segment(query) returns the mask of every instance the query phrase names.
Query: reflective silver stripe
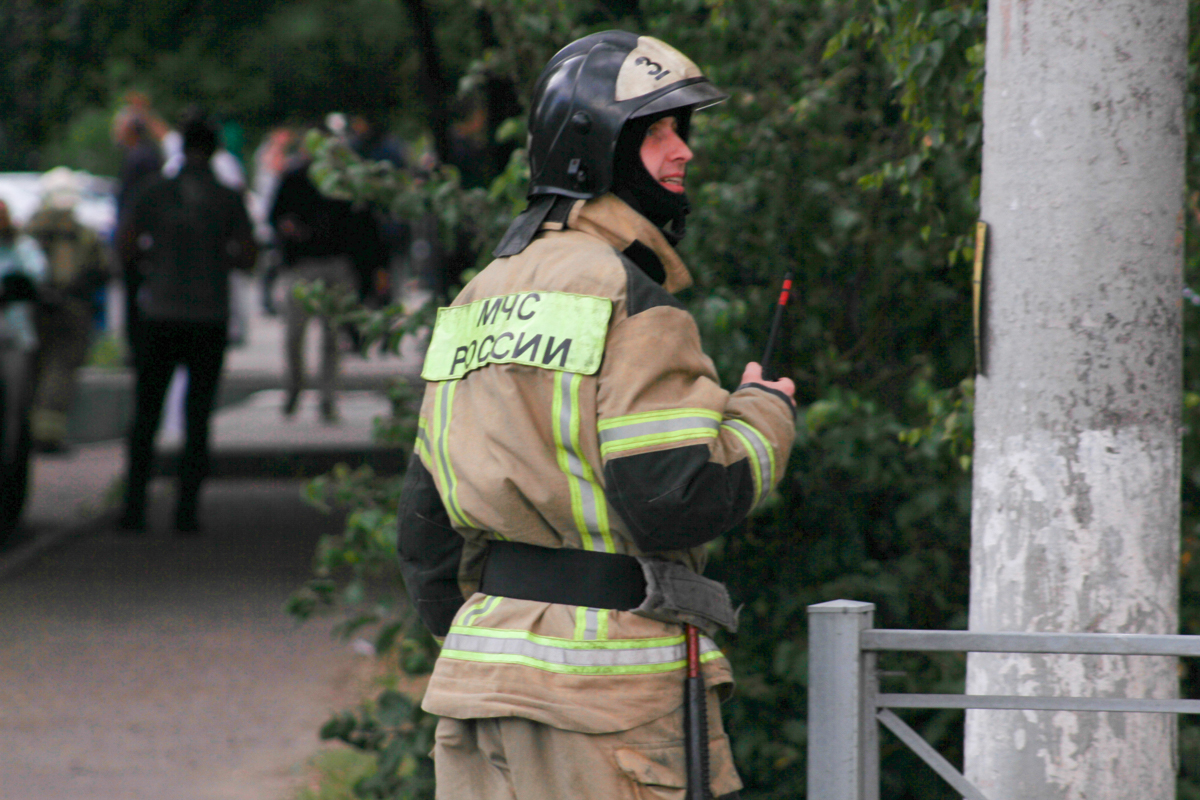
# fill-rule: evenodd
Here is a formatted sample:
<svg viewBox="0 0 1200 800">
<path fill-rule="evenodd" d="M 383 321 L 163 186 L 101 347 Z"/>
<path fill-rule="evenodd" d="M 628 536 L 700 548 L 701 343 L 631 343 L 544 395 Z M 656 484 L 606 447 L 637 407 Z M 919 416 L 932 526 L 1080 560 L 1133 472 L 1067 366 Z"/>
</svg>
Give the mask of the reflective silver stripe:
<svg viewBox="0 0 1200 800">
<path fill-rule="evenodd" d="M 418 443 L 423 449 L 430 461 L 434 462 L 433 454 L 424 421 L 425 420 L 421 419 L 417 436 Z"/>
<path fill-rule="evenodd" d="M 595 640 L 598 638 L 599 622 L 599 610 L 594 608 L 587 608 L 582 611 L 585 618 L 584 629 L 582 633 L 581 639 L 586 640 Z"/>
<path fill-rule="evenodd" d="M 457 498 L 457 482 L 448 453 L 448 438 L 453 395 L 457 386 L 456 382 L 439 384 L 440 398 L 438 398 L 440 405 L 439 414 L 438 451 L 443 473 L 445 506 L 453 522 L 463 527 L 474 527 L 473 523 L 462 510 Z"/>
<path fill-rule="evenodd" d="M 478 619 L 492 611 L 502 598 L 498 596 L 491 596 L 480 602 L 463 615 L 458 624 L 465 626 L 470 626 L 475 624 Z"/>
<path fill-rule="evenodd" d="M 770 491 L 774 484 L 773 454 L 764 437 L 753 427 L 739 420 L 727 420 L 724 424 L 741 433 L 750 444 L 759 465 L 761 478 L 760 496 L 756 499 L 756 503 L 761 501 Z"/>
<path fill-rule="evenodd" d="M 599 440 L 604 444 L 625 439 L 646 436 L 664 434 L 684 430 L 706 428 L 716 431 L 719 427 L 720 422 L 711 418 L 694 416 L 670 419 L 645 421 L 612 427 L 599 432 Z"/>
<path fill-rule="evenodd" d="M 566 460 L 565 469 L 570 483 L 574 509 L 581 518 L 582 528 L 579 532 L 583 540 L 584 549 L 615 552 L 607 522 L 607 510 L 599 505 L 606 502 L 594 481 L 591 470 L 577 449 L 578 429 L 577 417 L 579 412 L 573 393 L 575 387 L 582 381 L 582 377 L 574 373 L 560 372 L 558 376 L 559 408 L 558 431 L 561 450 Z"/>
<path fill-rule="evenodd" d="M 686 651 L 684 642 L 663 645 L 639 647 L 621 647 L 641 640 L 611 640 L 576 642 L 540 637 L 521 631 L 486 629 L 466 629 L 455 625 L 445 640 L 440 657 L 503 663 L 518 663 L 554 672 L 569 672 L 605 674 L 616 674 L 674 670 L 686 663 Z M 720 655 L 720 651 L 710 639 L 701 636 L 700 645 L 702 656 L 709 660 Z M 563 642 L 564 646 L 548 644 L 552 641 Z M 672 642 L 683 637 L 670 637 Z"/>
</svg>

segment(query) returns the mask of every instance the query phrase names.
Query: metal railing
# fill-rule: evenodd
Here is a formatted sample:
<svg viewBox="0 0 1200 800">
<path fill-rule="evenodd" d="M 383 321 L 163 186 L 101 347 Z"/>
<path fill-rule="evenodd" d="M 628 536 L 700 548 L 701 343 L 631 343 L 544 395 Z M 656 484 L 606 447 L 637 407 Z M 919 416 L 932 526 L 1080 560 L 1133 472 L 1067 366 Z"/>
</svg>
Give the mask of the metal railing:
<svg viewBox="0 0 1200 800">
<path fill-rule="evenodd" d="M 967 800 L 988 800 L 978 788 L 891 710 L 897 708 L 935 708 L 1139 712 L 1200 714 L 1200 700 L 948 694 L 880 693 L 876 658 L 879 651 L 970 652 L 1168 656 L 1200 657 L 1200 636 L 1132 634 L 1026 633 L 874 629 L 873 624 L 874 603 L 838 600 L 809 606 L 808 766 L 807 791 L 808 800 L 879 800 L 879 725 L 886 727 Z"/>
</svg>

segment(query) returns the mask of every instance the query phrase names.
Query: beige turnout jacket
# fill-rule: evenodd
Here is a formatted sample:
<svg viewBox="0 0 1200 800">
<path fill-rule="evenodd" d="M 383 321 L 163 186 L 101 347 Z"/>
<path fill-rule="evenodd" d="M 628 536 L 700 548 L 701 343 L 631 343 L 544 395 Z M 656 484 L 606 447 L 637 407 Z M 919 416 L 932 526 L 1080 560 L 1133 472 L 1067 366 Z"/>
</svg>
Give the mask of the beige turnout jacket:
<svg viewBox="0 0 1200 800">
<path fill-rule="evenodd" d="M 701 345 L 695 321 L 671 295 L 692 282 L 684 264 L 656 227 L 612 194 L 574 205 L 564 222 L 549 222 L 521 254 L 494 260 L 440 313 L 427 355 L 419 438 L 400 503 L 399 547 L 405 583 L 425 622 L 444 642 L 422 706 L 431 713 L 458 718 L 520 716 L 568 730 L 598 734 L 626 730 L 672 712 L 681 705 L 685 655 L 681 627 L 625 612 L 483 595 L 476 588 L 489 540 L 633 555 L 655 554 L 703 570 L 706 543 L 734 527 L 772 488 L 783 474 L 794 435 L 793 408 L 784 396 L 758 385 L 725 391 Z M 702 637 L 702 658 L 709 687 L 731 682 L 729 665 L 712 640 Z"/>
</svg>

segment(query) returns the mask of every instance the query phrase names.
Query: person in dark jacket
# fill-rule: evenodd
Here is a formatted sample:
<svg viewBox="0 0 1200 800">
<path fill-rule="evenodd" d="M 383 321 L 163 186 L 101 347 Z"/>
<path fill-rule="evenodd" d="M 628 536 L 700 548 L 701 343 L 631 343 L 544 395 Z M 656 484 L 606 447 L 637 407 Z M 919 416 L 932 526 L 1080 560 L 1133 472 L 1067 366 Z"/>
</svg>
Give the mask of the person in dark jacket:
<svg viewBox="0 0 1200 800">
<path fill-rule="evenodd" d="M 161 415 L 164 396 L 177 365 L 187 368 L 186 437 L 179 467 L 175 526 L 182 533 L 199 532 L 198 508 L 201 485 L 207 472 L 209 423 L 227 344 L 230 269 L 250 270 L 257 255 L 250 221 L 240 194 L 218 184 L 208 164 L 218 145 L 216 128 L 200 114 L 182 124 L 185 164 L 175 177 L 154 176 L 139 186 L 120 222 L 117 238 L 118 255 L 125 271 L 137 273 L 128 282 L 139 287 L 129 302 L 136 308 L 138 324 L 131 332 L 136 372 L 135 415 L 128 442 L 128 468 L 124 510 L 119 525 L 128 532 L 145 530 L 147 489 L 152 467 L 154 438 Z"/>
<path fill-rule="evenodd" d="M 311 315 L 303 303 L 294 296 L 293 288 L 298 281 L 312 282 L 321 281 L 327 288 L 358 296 L 360 288 L 386 261 L 386 248 L 375 218 L 368 209 L 355 208 L 352 203 L 324 196 L 307 176 L 311 160 L 305 159 L 292 167 L 282 177 L 269 217 L 282 248 L 283 268 L 287 276 L 285 353 L 287 368 L 287 399 L 283 410 L 286 417 L 295 413 L 305 381 L 304 336 Z M 337 421 L 336 396 L 340 357 L 339 330 L 326 318 L 322 323 L 321 361 L 319 382 L 321 416 L 325 422 Z"/>
</svg>

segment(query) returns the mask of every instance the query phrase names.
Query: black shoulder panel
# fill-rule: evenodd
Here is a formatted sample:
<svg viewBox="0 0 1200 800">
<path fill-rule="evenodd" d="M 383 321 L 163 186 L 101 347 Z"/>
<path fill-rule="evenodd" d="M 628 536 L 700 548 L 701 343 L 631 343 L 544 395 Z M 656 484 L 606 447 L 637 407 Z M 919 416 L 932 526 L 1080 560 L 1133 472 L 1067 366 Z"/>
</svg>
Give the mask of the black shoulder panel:
<svg viewBox="0 0 1200 800">
<path fill-rule="evenodd" d="M 660 285 L 664 284 L 666 279 L 665 269 L 660 258 L 652 249 L 636 239 L 622 251 L 627 256 L 653 281 Z"/>
<path fill-rule="evenodd" d="M 651 257 L 661 273 L 662 266 L 654 252 L 635 240 L 625 251 L 619 253 L 626 272 L 627 280 L 627 316 L 633 316 L 654 307 L 666 305 L 681 309 L 685 308 L 681 302 L 668 292 L 650 276 L 632 254 L 639 248 Z"/>
<path fill-rule="evenodd" d="M 446 636 L 454 617 L 464 601 L 457 578 L 464 540 L 452 527 L 432 476 L 415 453 L 410 458 L 398 507 L 398 549 L 401 573 L 410 597 L 422 620 L 434 635 Z"/>
<path fill-rule="evenodd" d="M 710 461 L 711 450 L 703 444 L 680 447 L 611 459 L 605 467 L 608 498 L 629 528 L 638 548 L 645 553 L 691 548 L 707 542 L 732 529 L 749 513 L 755 497 L 753 477 L 748 461 L 743 459 L 725 467 Z"/>
</svg>

